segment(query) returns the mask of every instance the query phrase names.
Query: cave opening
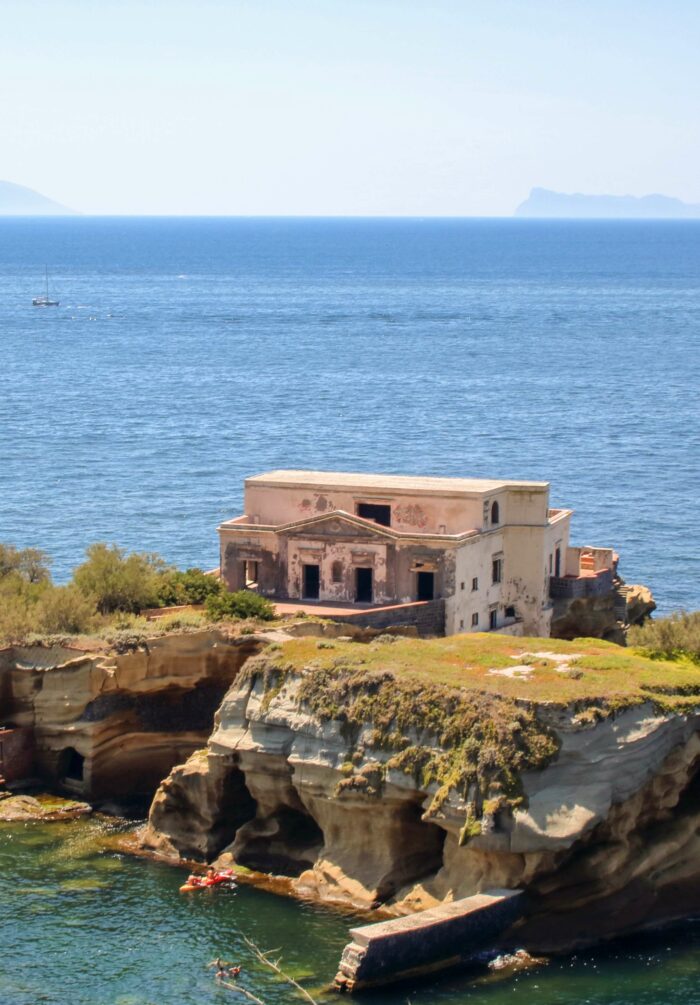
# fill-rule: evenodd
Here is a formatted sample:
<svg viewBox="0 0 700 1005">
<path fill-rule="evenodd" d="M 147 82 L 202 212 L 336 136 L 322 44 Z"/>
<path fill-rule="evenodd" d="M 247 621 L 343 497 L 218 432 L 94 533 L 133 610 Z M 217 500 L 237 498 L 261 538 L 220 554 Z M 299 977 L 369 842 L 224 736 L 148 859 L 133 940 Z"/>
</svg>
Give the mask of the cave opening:
<svg viewBox="0 0 700 1005">
<path fill-rule="evenodd" d="M 443 854 L 447 831 L 432 822 L 423 820 L 423 811 L 420 803 L 408 803 L 403 805 L 398 812 L 401 843 L 392 868 L 382 879 L 376 889 L 375 905 L 377 906 L 389 900 L 405 885 L 434 875 L 443 866 Z"/>
<path fill-rule="evenodd" d="M 62 750 L 58 761 L 58 776 L 60 781 L 64 783 L 82 783 L 84 780 L 84 765 L 85 757 L 72 747 L 67 747 Z"/>
<path fill-rule="evenodd" d="M 323 833 L 314 819 L 303 809 L 285 805 L 279 807 L 272 815 L 259 822 L 257 834 L 254 825 L 236 856 L 237 861 L 249 868 L 284 876 L 297 877 L 307 869 L 312 867 L 324 842 Z"/>
<path fill-rule="evenodd" d="M 218 815 L 215 826 L 212 830 L 209 858 L 213 859 L 234 841 L 237 832 L 241 826 L 255 817 L 257 804 L 248 790 L 244 772 L 234 765 L 229 768 L 224 778 Z"/>
</svg>

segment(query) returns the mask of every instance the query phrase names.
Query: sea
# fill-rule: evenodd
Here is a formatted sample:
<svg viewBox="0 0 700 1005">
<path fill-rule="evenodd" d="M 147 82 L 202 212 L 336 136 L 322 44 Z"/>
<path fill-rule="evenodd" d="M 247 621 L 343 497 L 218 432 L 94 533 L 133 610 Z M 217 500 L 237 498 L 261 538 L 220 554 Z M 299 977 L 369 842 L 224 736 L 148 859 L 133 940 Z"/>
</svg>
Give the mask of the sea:
<svg viewBox="0 0 700 1005">
<path fill-rule="evenodd" d="M 551 482 L 551 505 L 574 508 L 572 542 L 616 548 L 625 580 L 650 585 L 661 613 L 700 607 L 697 507 L 700 469 L 699 430 L 700 222 L 638 222 L 412 219 L 310 219 L 74 218 L 0 220 L 0 542 L 46 550 L 57 582 L 65 581 L 95 540 L 158 554 L 176 566 L 217 566 L 216 524 L 241 512 L 243 478 L 277 467 L 545 480 Z M 203 1005 L 243 999 L 216 985 L 206 963 L 219 954 L 242 964 L 244 985 L 268 1005 L 294 1002 L 292 992 L 256 964 L 242 937 L 279 952 L 284 966 L 322 1002 L 354 918 L 249 888 L 182 898 L 178 870 L 104 849 L 105 824 L 97 820 L 51 825 L 0 825 L 0 1004 Z M 520 975 L 503 977 L 485 970 L 441 977 L 359 998 L 370 1005 L 501 1005 L 507 1001 L 550 1005 L 697 1005 L 700 1001 L 700 923 L 692 922 L 559 959 Z M 57 308 L 33 308 L 32 297 L 44 292 L 44 267 Z"/>
<path fill-rule="evenodd" d="M 625 580 L 651 586 L 661 612 L 700 607 L 695 502 L 700 481 L 700 410 L 698 399 L 700 308 L 700 222 L 618 222 L 439 219 L 68 218 L 0 220 L 0 542 L 43 548 L 52 558 L 55 580 L 64 582 L 95 540 L 162 555 L 171 564 L 212 568 L 218 564 L 216 526 L 241 512 L 244 477 L 279 467 L 544 480 L 551 482 L 551 505 L 574 508 L 572 542 L 616 548 Z M 44 267 L 57 308 L 33 308 L 32 297 L 44 292 Z"/>
</svg>

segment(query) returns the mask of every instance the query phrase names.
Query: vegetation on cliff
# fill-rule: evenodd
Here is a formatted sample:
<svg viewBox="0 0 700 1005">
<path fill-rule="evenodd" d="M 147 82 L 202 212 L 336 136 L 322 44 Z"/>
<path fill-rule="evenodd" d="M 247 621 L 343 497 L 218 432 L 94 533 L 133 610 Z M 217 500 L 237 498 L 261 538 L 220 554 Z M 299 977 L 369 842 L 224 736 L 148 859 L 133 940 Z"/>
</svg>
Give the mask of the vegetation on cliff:
<svg viewBox="0 0 700 1005">
<path fill-rule="evenodd" d="M 547 723 L 558 708 L 567 708 L 582 728 L 627 707 L 649 701 L 666 712 L 700 707 L 700 668 L 688 661 L 660 661 L 600 640 L 517 639 L 490 633 L 429 640 L 382 637 L 369 644 L 300 638 L 251 659 L 244 673 L 263 679 L 263 710 L 267 710 L 291 676 L 297 676 L 296 701 L 318 719 L 338 721 L 349 748 L 336 793 L 354 790 L 375 797 L 392 769 L 412 775 L 419 787 L 433 794 L 426 816 L 440 814 L 448 799 L 467 808 L 462 836 L 464 840 L 482 831 L 482 819 L 518 805 L 521 797 L 522 772 L 543 767 L 556 755 L 559 743 Z M 390 754 L 377 762 L 378 750 Z"/>
<path fill-rule="evenodd" d="M 245 619 L 269 620 L 275 614 L 272 605 L 264 598 L 246 591 L 228 595 L 219 578 L 195 568 L 177 571 L 157 555 L 127 552 L 113 544 L 97 543 L 87 549 L 85 561 L 77 567 L 70 583 L 57 586 L 51 581 L 49 556 L 37 549 L 20 549 L 0 544 L 0 643 L 34 641 L 37 637 L 96 636 L 109 640 L 124 635 L 144 637 L 150 633 L 139 617 L 144 609 L 171 606 L 200 606 L 204 611 L 181 614 L 160 626 L 172 630 L 190 627 L 204 627 L 206 621 L 238 621 Z"/>
<path fill-rule="evenodd" d="M 628 638 L 629 644 L 638 648 L 651 657 L 657 659 L 673 659 L 686 658 L 700 664 L 700 612 L 676 612 L 668 617 L 648 622 L 641 626 L 630 629 Z"/>
</svg>

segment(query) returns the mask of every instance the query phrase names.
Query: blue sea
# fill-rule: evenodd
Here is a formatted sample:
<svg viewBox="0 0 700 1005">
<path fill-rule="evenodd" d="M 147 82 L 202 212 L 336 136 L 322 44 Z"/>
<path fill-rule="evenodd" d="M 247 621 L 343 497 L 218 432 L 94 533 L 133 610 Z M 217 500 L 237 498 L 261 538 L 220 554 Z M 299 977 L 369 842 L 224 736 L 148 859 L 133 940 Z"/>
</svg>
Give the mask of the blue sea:
<svg viewBox="0 0 700 1005">
<path fill-rule="evenodd" d="M 547 222 L 498 220 L 74 219 L 0 221 L 0 541 L 43 548 L 53 556 L 56 579 L 66 579 L 89 543 L 100 540 L 159 554 L 180 566 L 217 564 L 216 524 L 241 510 L 243 477 L 278 466 L 550 480 L 553 505 L 575 508 L 574 541 L 618 548 L 625 578 L 650 584 L 662 610 L 700 607 L 696 504 L 700 470 L 697 343 L 700 326 L 700 223 Z M 289 993 L 256 965 L 241 940 L 241 932 L 280 952 L 292 973 L 323 1000 L 352 919 L 252 890 L 189 901 L 178 896 L 179 874 L 161 865 L 101 853 L 90 822 L 64 825 L 0 827 L 0 1005 L 111 1003 L 118 1005 L 197 1005 L 235 998 L 214 984 L 204 964 L 218 953 L 243 963 L 245 984 L 267 1003 L 288 1003 Z M 506 1001 L 561 1005 L 699 1005 L 700 937 L 696 923 L 563 959 L 509 981 L 458 974 L 360 999 L 390 1005 L 500 1005 Z M 34 309 L 30 299 L 42 292 L 45 263 L 59 308 Z"/>
<path fill-rule="evenodd" d="M 650 584 L 662 610 L 700 607 L 695 519 L 700 470 L 698 395 L 700 310 L 700 223 L 412 219 L 5 218 L 0 223 L 0 541 L 43 548 L 53 557 L 55 579 L 66 579 L 89 543 L 101 540 L 160 554 L 176 565 L 217 565 L 217 523 L 241 511 L 243 477 L 275 467 L 289 467 L 549 480 L 553 505 L 574 508 L 573 541 L 617 548 L 626 581 Z M 45 264 L 59 308 L 32 308 L 32 296 L 43 292 Z"/>
</svg>

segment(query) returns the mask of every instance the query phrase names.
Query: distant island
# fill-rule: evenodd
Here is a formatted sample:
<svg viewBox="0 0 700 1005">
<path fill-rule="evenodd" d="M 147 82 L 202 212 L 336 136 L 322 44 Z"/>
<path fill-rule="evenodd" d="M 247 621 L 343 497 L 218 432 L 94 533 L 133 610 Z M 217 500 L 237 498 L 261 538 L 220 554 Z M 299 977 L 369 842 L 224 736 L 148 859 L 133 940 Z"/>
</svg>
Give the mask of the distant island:
<svg viewBox="0 0 700 1005">
<path fill-rule="evenodd" d="M 605 218 L 628 219 L 700 219 L 700 205 L 688 204 L 678 199 L 658 194 L 652 194 L 641 197 L 604 195 L 566 194 L 537 187 L 532 189 L 529 197 L 517 207 L 514 216 L 524 218 Z"/>
<path fill-rule="evenodd" d="M 76 215 L 74 210 L 70 209 L 29 188 L 7 181 L 0 181 L 0 215 L 22 216 L 29 215 L 35 216 L 56 215 Z"/>
</svg>

